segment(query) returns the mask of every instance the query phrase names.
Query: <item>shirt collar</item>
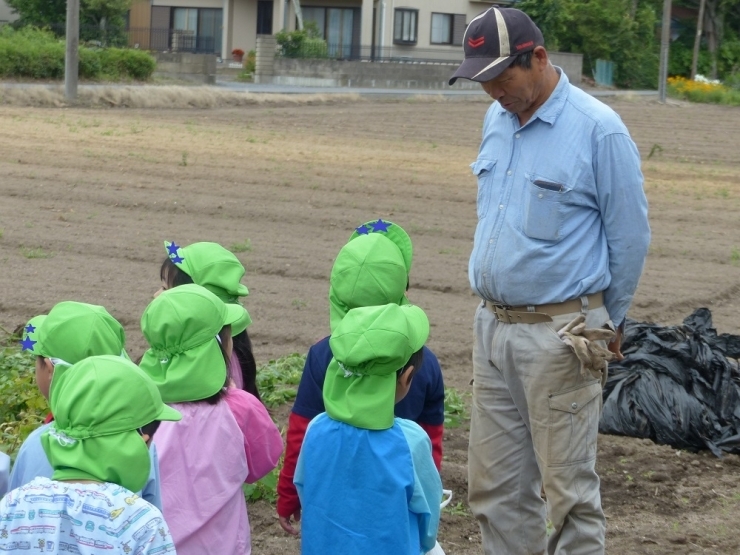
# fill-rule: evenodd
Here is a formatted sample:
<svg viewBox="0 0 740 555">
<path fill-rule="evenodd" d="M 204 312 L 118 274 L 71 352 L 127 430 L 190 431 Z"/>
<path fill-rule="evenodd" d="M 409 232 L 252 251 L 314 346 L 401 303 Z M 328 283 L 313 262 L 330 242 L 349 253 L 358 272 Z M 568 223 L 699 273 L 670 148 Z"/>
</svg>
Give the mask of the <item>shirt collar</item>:
<svg viewBox="0 0 740 555">
<path fill-rule="evenodd" d="M 565 73 L 560 68 L 556 67 L 556 69 L 560 75 L 558 83 L 548 99 L 545 102 L 536 112 L 531 119 L 537 118 L 548 124 L 553 125 L 562 111 L 568 97 L 569 87 L 569 81 Z"/>
</svg>

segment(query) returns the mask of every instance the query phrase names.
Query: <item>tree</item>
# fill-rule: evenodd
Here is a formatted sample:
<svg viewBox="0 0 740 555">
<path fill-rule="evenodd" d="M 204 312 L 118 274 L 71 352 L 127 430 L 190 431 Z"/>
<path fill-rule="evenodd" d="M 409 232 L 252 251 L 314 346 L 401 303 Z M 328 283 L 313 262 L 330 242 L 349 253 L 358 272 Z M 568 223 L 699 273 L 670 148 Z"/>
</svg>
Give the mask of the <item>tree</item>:
<svg viewBox="0 0 740 555">
<path fill-rule="evenodd" d="M 20 16 L 16 24 L 20 26 L 53 27 L 65 23 L 67 0 L 6 0 L 7 4 Z M 110 22 L 122 23 L 131 6 L 132 0 L 80 0 L 80 25 L 98 25 Z"/>
<path fill-rule="evenodd" d="M 85 40 L 94 40 L 105 44 L 126 42 L 124 31 L 126 14 L 130 8 L 132 0 L 80 0 L 80 39 Z M 52 29 L 58 35 L 64 35 L 66 16 L 66 0 L 6 0 L 7 4 L 21 17 L 15 23 L 16 27 L 29 26 Z"/>
<path fill-rule="evenodd" d="M 548 49 L 584 53 L 584 70 L 588 75 L 594 70 L 597 58 L 612 61 L 616 64 L 615 82 L 621 86 L 634 87 L 654 87 L 657 82 L 658 58 L 658 44 L 655 28 L 657 20 L 655 8 L 662 0 L 523 0 L 515 5 L 529 14 L 542 30 Z"/>
</svg>

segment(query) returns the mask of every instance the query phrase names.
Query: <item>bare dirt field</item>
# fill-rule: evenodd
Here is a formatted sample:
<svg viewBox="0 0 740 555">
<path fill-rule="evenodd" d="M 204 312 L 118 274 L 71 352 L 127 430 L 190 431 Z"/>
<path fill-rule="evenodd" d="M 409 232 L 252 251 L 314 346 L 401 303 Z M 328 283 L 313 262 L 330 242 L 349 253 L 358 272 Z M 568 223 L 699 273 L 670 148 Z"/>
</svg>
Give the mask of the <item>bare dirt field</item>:
<svg viewBox="0 0 740 555">
<path fill-rule="evenodd" d="M 183 244 L 206 240 L 240 246 L 250 294 L 246 302 L 254 321 L 251 331 L 258 361 L 305 350 L 328 331 L 327 279 L 334 256 L 358 223 L 379 217 L 402 224 L 416 245 L 409 297 L 427 311 L 433 326 L 430 346 L 441 359 L 447 385 L 469 393 L 473 313 L 476 303 L 467 283 L 467 264 L 475 222 L 476 183 L 467 165 L 475 159 L 486 104 L 485 99 L 452 101 L 417 98 L 405 101 L 323 100 L 302 105 L 288 102 L 223 109 L 81 109 L 0 107 L 0 325 L 9 330 L 65 299 L 103 304 L 126 326 L 130 354 L 139 355 L 145 348 L 138 321 L 157 286 L 165 238 Z M 664 106 L 642 98 L 609 101 L 627 123 L 643 155 L 653 237 L 646 268 L 630 314 L 631 318 L 675 325 L 700 305 L 711 308 L 718 332 L 740 333 L 740 109 L 674 103 Z M 688 453 L 634 439 L 601 435 L 598 464 L 607 523 L 608 554 L 740 553 L 740 457 Z M 284 536 L 269 504 L 260 501 L 250 506 L 255 554 L 298 554 L 298 540 Z M 478 527 L 464 504 L 444 513 L 440 539 L 448 554 L 480 553 Z M 467 426 L 446 430 L 443 480 L 461 502 L 465 500 Z M 288 407 L 277 412 L 285 423 Z"/>
</svg>

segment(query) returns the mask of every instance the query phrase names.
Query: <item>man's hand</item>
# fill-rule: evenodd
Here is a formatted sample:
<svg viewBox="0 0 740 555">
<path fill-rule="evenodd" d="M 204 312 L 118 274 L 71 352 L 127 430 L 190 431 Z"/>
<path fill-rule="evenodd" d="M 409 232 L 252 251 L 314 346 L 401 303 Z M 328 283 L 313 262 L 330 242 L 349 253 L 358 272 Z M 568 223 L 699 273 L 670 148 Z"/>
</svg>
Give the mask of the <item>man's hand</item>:
<svg viewBox="0 0 740 555">
<path fill-rule="evenodd" d="M 621 345 L 623 333 L 623 329 L 621 326 L 616 329 L 616 333 L 614 338 L 607 346 L 608 350 L 612 352 L 615 356 L 617 361 L 620 361 L 624 359 L 624 356 L 621 352 Z"/>
<path fill-rule="evenodd" d="M 300 531 L 293 527 L 291 520 L 292 517 L 295 522 L 300 522 L 301 516 L 301 510 L 299 509 L 294 513 L 287 517 L 279 516 L 279 523 L 283 530 L 287 533 L 295 536 L 299 535 Z"/>
</svg>

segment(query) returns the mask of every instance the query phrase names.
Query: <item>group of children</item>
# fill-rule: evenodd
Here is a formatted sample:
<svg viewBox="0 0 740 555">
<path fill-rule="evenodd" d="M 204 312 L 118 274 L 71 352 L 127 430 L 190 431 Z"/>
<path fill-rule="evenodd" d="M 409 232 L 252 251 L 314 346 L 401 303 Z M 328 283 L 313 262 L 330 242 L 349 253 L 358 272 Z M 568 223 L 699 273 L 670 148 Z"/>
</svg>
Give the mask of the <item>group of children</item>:
<svg viewBox="0 0 740 555">
<path fill-rule="evenodd" d="M 124 328 L 102 307 L 73 301 L 60 302 L 46 315 L 32 318 L 23 330 L 22 348 L 35 357 L 37 385 L 52 409 L 46 423 L 28 436 L 19 451 L 8 480 L 9 458 L 0 455 L 0 552 L 161 554 L 250 554 L 250 530 L 242 484 L 257 481 L 276 467 L 283 452 L 282 436 L 258 396 L 255 361 L 247 330 L 252 318 L 238 300 L 249 293 L 241 281 L 246 271 L 234 254 L 215 243 L 197 243 L 184 247 L 165 242 L 167 255 L 160 269 L 161 287 L 141 317 L 141 329 L 149 347 L 136 365 L 126 353 Z M 278 516 L 283 530 L 296 535 L 295 521 L 301 520 L 302 554 L 421 554 L 435 549 L 442 494 L 440 475 L 444 413 L 444 386 L 437 358 L 425 347 L 430 325 L 424 312 L 406 299 L 413 250 L 406 231 L 391 222 L 376 220 L 359 226 L 336 258 L 330 278 L 330 334 L 310 349 L 288 427 L 284 463 L 278 485 Z"/>
</svg>

